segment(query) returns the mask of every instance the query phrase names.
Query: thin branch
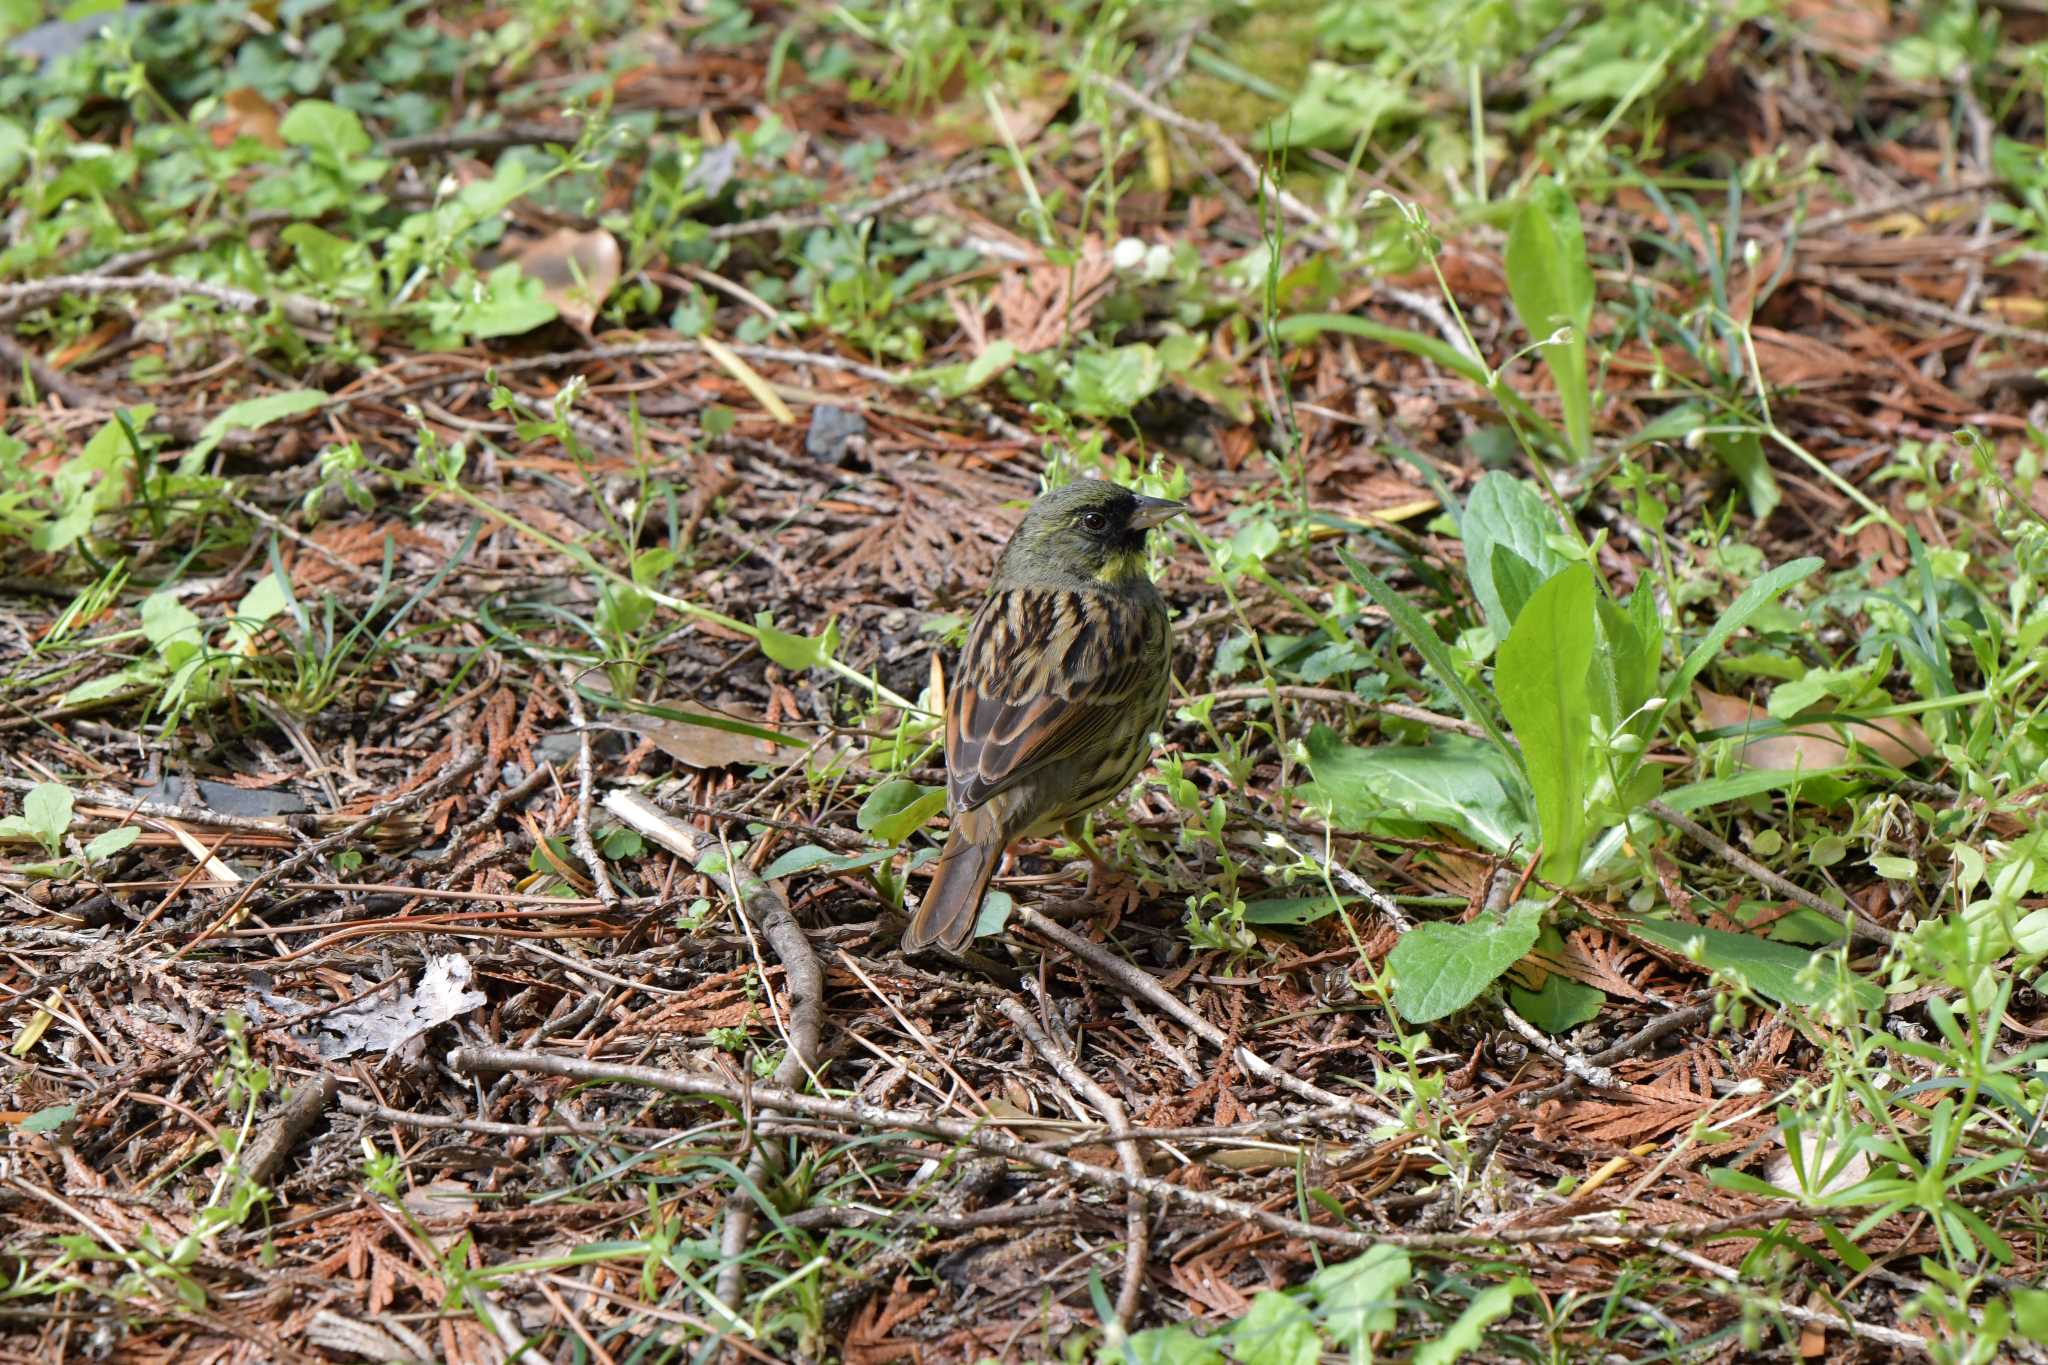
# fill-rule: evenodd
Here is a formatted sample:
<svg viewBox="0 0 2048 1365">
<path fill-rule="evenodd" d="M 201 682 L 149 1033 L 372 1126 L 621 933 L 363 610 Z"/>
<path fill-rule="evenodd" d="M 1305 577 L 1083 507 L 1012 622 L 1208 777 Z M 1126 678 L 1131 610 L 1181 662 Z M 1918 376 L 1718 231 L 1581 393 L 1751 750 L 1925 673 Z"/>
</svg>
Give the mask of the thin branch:
<svg viewBox="0 0 2048 1365">
<path fill-rule="evenodd" d="M 1833 905 L 1754 860 L 1704 827 L 1663 802 L 1652 800 L 1643 806 L 1647 812 L 1682 832 L 1735 868 L 1801 906 L 1833 920 L 1855 940 L 1891 945 L 1899 938 L 1893 931 L 1873 921 L 1853 905 L 1847 910 Z"/>
<path fill-rule="evenodd" d="M 578 779 L 573 826 L 573 842 L 576 852 L 588 868 L 597 897 L 609 908 L 616 908 L 619 897 L 592 836 L 590 827 L 594 766 L 590 726 L 578 690 L 580 665 L 565 663 L 562 667 L 563 693 L 570 718 L 579 740 L 576 770 Z"/>
<path fill-rule="evenodd" d="M 781 888 L 728 863 L 719 877 L 730 893 L 743 924 L 750 915 L 784 967 L 785 997 L 788 1012 L 785 1055 L 773 1074 L 775 1087 L 790 1092 L 813 1074 L 823 1030 L 824 978 L 817 959 Z M 722 1233 L 718 1298 L 736 1313 L 745 1285 L 745 1252 L 750 1239 L 754 1207 L 747 1190 L 763 1188 L 775 1160 L 770 1144 L 756 1141 L 745 1170 L 746 1178 L 728 1199 Z M 714 837 L 678 822 L 641 793 L 616 788 L 605 797 L 603 806 L 635 829 L 696 866 L 706 853 L 722 846 Z M 763 1107 L 762 1114 L 779 1113 L 783 1106 Z"/>
<path fill-rule="evenodd" d="M 85 274 L 57 276 L 0 286 L 0 319 L 71 294 L 150 293 L 203 297 L 233 311 L 245 314 L 259 314 L 276 305 L 295 326 L 312 326 L 341 318 L 340 309 L 321 301 L 293 295 L 273 298 L 225 285 L 153 273 L 127 275 Z"/>
<path fill-rule="evenodd" d="M 1127 1175 L 1137 1179 L 1144 1178 L 1144 1163 L 1136 1142 L 1126 1134 L 1129 1120 L 1123 1104 L 1080 1068 L 1077 1062 L 1047 1035 L 1020 1000 L 1005 995 L 996 1001 L 996 1007 L 1068 1084 L 1085 1096 L 1109 1123 L 1121 1167 Z M 1127 1196 L 1124 1274 L 1115 1306 L 1119 1321 L 1131 1322 L 1140 1306 L 1148 1248 L 1145 1197 L 1135 1189 Z"/>
</svg>

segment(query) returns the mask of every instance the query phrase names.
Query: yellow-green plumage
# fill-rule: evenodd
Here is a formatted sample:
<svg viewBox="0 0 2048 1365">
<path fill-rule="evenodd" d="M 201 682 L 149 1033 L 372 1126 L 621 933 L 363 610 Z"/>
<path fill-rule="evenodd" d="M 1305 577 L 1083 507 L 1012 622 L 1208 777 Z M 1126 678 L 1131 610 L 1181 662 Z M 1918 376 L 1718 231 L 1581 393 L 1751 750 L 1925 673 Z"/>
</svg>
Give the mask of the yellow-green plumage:
<svg viewBox="0 0 2048 1365">
<path fill-rule="evenodd" d="M 988 597 L 977 613 L 946 701 L 946 739 L 951 830 L 933 879 L 902 940 L 911 953 L 934 944 L 956 953 L 970 941 L 987 883 L 1008 844 L 1017 839 L 1052 831 L 1123 791 L 1150 760 L 1150 737 L 1163 722 L 1170 672 L 1170 633 L 1164 604 L 1143 567 L 1147 531 L 1186 508 L 1096 480 L 1082 480 L 1043 496 L 1029 511 L 998 562 Z"/>
</svg>

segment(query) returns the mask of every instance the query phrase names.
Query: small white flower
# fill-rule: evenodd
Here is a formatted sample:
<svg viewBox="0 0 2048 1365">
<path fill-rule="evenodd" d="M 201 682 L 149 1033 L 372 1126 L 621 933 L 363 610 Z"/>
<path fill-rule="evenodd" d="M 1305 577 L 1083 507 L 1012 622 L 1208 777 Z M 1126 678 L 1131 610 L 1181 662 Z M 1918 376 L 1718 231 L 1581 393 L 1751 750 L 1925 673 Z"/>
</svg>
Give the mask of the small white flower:
<svg viewBox="0 0 2048 1365">
<path fill-rule="evenodd" d="M 1138 267 L 1145 259 L 1147 252 L 1146 244 L 1136 237 L 1125 237 L 1118 241 L 1112 251 L 1112 264 L 1119 271 L 1130 271 Z"/>
<path fill-rule="evenodd" d="M 1145 253 L 1143 263 L 1143 274 L 1150 279 L 1159 279 L 1164 277 L 1171 271 L 1173 255 L 1171 248 L 1164 243 L 1152 245 Z"/>
</svg>

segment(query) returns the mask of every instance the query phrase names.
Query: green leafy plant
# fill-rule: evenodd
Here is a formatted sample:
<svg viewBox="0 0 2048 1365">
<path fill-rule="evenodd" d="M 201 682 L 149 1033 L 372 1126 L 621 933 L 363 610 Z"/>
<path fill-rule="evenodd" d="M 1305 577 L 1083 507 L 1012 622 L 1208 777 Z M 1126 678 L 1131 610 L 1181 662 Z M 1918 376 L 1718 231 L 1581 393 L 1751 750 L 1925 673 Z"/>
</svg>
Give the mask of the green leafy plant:
<svg viewBox="0 0 2048 1365">
<path fill-rule="evenodd" d="M 1347 555 L 1353 576 L 1450 691 L 1486 742 L 1449 737 L 1421 746 L 1351 747 L 1326 731 L 1311 735 L 1304 754 L 1315 783 L 1308 791 L 1343 829 L 1372 830 L 1386 820 L 1451 826 L 1498 855 L 1540 846 L 1538 871 L 1562 888 L 1586 884 L 1612 871 L 1628 831 L 1644 820 L 1643 807 L 1654 797 L 1685 810 L 1716 795 L 1710 784 L 1665 793 L 1661 768 L 1643 761 L 1648 744 L 1694 679 L 1730 637 L 1787 589 L 1819 568 L 1816 560 L 1799 561 L 1766 574 L 1742 594 L 1673 669 L 1663 664 L 1665 628 L 1645 587 L 1619 603 L 1608 596 L 1581 547 L 1529 485 L 1497 472 L 1481 479 L 1461 517 L 1473 595 L 1498 645 L 1490 699 L 1468 680 L 1435 628 L 1378 576 Z M 1534 944 L 1538 922 L 1510 915 L 1406 937 L 1392 960 L 1397 981 L 1429 982 L 1427 993 L 1397 987 L 1396 1003 L 1425 1008 L 1433 1019 L 1465 1005 Z"/>
</svg>

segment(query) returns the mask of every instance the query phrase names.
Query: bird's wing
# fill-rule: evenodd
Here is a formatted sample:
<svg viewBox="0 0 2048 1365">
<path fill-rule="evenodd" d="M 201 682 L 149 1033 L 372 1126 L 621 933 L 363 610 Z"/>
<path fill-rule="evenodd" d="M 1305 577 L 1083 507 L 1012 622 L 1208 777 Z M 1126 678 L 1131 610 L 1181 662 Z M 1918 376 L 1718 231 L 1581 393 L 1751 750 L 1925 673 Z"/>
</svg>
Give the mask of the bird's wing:
<svg viewBox="0 0 2048 1365">
<path fill-rule="evenodd" d="M 1120 594 L 1018 586 L 993 593 L 977 615 L 946 708 L 948 785 L 951 809 L 971 809 L 1060 761 L 1084 754 L 1119 727 L 1153 722 L 1131 713 L 1158 692 L 1167 644 L 1165 614 L 1158 602 Z"/>
</svg>

